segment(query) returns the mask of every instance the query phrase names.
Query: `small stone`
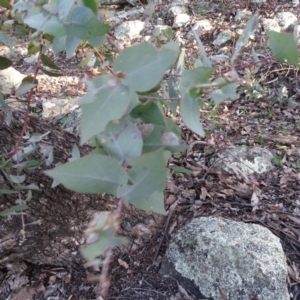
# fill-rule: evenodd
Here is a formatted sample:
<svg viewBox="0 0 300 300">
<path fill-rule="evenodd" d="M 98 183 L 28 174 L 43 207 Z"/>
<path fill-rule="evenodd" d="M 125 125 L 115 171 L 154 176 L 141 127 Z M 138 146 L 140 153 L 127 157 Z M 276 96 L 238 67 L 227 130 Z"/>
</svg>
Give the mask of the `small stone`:
<svg viewBox="0 0 300 300">
<path fill-rule="evenodd" d="M 181 27 L 187 24 L 190 20 L 190 16 L 186 14 L 181 14 L 177 15 L 174 19 L 173 26 L 173 28 L 175 28 Z"/>
<path fill-rule="evenodd" d="M 25 76 L 18 71 L 12 67 L 9 67 L 9 68 L 2 70 L 0 70 L 0 91 L 4 94 L 14 94 L 17 88 L 18 88 L 22 81 Z"/>
<path fill-rule="evenodd" d="M 31 55 L 27 57 L 26 56 L 23 60 L 24 64 L 31 65 L 36 63 L 38 58 L 38 54 L 34 54 L 36 55 Z"/>
<path fill-rule="evenodd" d="M 187 9 L 185 7 L 181 6 L 172 6 L 169 10 L 169 15 L 170 13 L 171 17 L 175 17 L 180 14 L 185 14 L 187 13 Z"/>
<path fill-rule="evenodd" d="M 127 38 L 131 40 L 131 39 L 139 37 L 140 33 L 144 28 L 146 23 L 138 20 L 134 20 L 136 21 L 128 21 L 124 22 L 115 29 L 115 37 L 119 40 L 124 40 Z"/>
<path fill-rule="evenodd" d="M 272 31 L 280 32 L 281 30 L 281 29 L 277 21 L 273 19 L 263 19 L 262 22 L 263 27 L 265 32 Z"/>
<path fill-rule="evenodd" d="M 294 25 L 297 20 L 297 18 L 293 13 L 289 12 L 283 12 L 276 14 L 275 18 L 278 22 L 280 26 L 281 26 L 285 29 L 289 27 L 290 25 Z"/>
<path fill-rule="evenodd" d="M 232 34 L 231 30 L 227 29 L 227 30 L 222 31 L 213 42 L 213 45 L 217 46 L 221 46 L 225 44 L 226 43 L 231 40 L 232 36 Z"/>
</svg>

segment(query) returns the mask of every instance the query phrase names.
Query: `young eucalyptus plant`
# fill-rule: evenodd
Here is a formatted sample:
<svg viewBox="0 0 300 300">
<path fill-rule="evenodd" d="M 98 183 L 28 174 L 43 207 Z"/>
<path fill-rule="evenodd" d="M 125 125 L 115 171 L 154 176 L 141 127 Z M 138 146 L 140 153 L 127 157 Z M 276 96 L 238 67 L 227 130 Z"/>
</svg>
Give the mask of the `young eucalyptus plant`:
<svg viewBox="0 0 300 300">
<path fill-rule="evenodd" d="M 55 180 L 53 185 L 62 184 L 67 188 L 80 193 L 105 193 L 115 196 L 119 203 L 131 204 L 140 209 L 165 214 L 164 199 L 163 192 L 166 186 L 167 172 L 166 164 L 172 153 L 185 151 L 186 147 L 181 139 L 181 130 L 172 118 L 166 117 L 164 107 L 175 113 L 179 106 L 182 120 L 188 128 L 203 137 L 205 133 L 199 119 L 199 109 L 207 99 L 212 99 L 217 104 L 227 99 L 237 99 L 236 90 L 239 84 L 239 76 L 235 69 L 236 60 L 255 29 L 258 19 L 256 14 L 251 17 L 236 44 L 231 61 L 231 70 L 223 76 L 217 76 L 199 38 L 195 35 L 202 59 L 196 59 L 196 69 L 184 70 L 184 51 L 174 42 L 169 42 L 158 49 L 150 44 L 143 43 L 121 50 L 109 33 L 111 27 L 99 18 L 96 2 L 92 0 L 54 0 L 48 1 L 20 0 L 12 6 L 6 0 L 1 0 L 0 4 L 10 10 L 8 21 L 13 20 L 15 26 L 25 26 L 31 37 L 28 47 L 28 53 L 39 53 L 42 64 L 41 70 L 51 76 L 61 75 L 59 67 L 41 50 L 49 45 L 55 53 L 65 51 L 67 58 L 71 57 L 78 47 L 84 43 L 101 52 L 101 46 L 108 42 L 115 49 L 117 54 L 111 65 L 110 71 L 86 82 L 88 92 L 79 101 L 82 110 L 80 132 L 80 144 L 88 143 L 95 149 L 83 158 L 78 153 L 67 163 L 44 172 Z M 117 218 L 107 213 L 101 213 L 94 230 L 98 236 L 81 250 L 87 260 L 93 261 L 108 249 L 126 242 L 123 238 L 115 236 Z M 298 67 L 298 54 L 292 36 L 275 33 L 269 33 L 270 44 L 275 57 L 280 61 L 287 60 Z M 26 77 L 16 93 L 27 93 L 39 83 L 31 77 Z M 5 35 L 0 35 L 0 40 L 6 44 L 10 43 Z M 0 65 L 9 65 L 9 61 L 2 57 L 0 61 Z M 286 44 L 292 41 L 289 47 L 282 47 L 282 38 Z"/>
</svg>

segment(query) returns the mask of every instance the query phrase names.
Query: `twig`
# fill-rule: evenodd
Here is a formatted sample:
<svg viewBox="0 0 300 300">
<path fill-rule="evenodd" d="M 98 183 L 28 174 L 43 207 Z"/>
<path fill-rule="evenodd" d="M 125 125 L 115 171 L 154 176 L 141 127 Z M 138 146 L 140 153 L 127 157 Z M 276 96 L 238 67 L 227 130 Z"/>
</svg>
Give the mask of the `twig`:
<svg viewBox="0 0 300 300">
<path fill-rule="evenodd" d="M 106 37 L 108 41 L 115 49 L 119 54 L 121 52 L 121 48 L 115 43 L 109 34 L 106 34 Z"/>
<path fill-rule="evenodd" d="M 166 100 L 174 101 L 182 99 L 180 97 L 166 98 L 158 97 L 150 96 L 142 95 L 138 95 L 139 98 L 145 99 L 158 100 L 158 101 L 161 100 L 165 101 Z"/>
<path fill-rule="evenodd" d="M 155 262 L 158 256 L 158 254 L 159 252 L 165 237 L 171 217 L 173 214 L 178 203 L 177 204 L 177 200 L 176 202 L 172 204 L 169 210 L 168 216 L 166 221 L 164 225 L 163 235 L 153 259 L 153 262 Z"/>
</svg>

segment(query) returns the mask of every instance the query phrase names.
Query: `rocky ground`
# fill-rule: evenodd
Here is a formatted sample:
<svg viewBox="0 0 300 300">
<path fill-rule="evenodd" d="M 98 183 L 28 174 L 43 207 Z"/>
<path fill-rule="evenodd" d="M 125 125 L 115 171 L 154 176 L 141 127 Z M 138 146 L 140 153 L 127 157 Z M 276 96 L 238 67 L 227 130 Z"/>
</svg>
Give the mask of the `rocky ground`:
<svg viewBox="0 0 300 300">
<path fill-rule="evenodd" d="M 166 204 L 167 208 L 176 202 L 175 209 L 158 222 L 143 223 L 141 219 L 135 222 L 134 241 L 138 244 L 130 250 L 116 249 L 110 267 L 111 288 L 107 299 L 168 299 L 173 300 L 190 299 L 176 282 L 160 278 L 158 272 L 161 260 L 169 241 L 176 230 L 193 217 L 198 216 L 221 216 L 239 221 L 258 223 L 268 228 L 280 238 L 286 255 L 289 267 L 288 284 L 292 300 L 300 299 L 300 279 L 299 275 L 300 259 L 299 251 L 300 223 L 300 142 L 299 138 L 300 124 L 300 111 L 298 70 L 287 65 L 275 62 L 268 47 L 266 32 L 269 23 L 265 19 L 278 20 L 278 13 L 289 12 L 299 19 L 299 7 L 293 7 L 291 1 L 268 1 L 263 4 L 254 4 L 247 1 L 197 1 L 191 0 L 184 5 L 190 21 L 178 27 L 174 28 L 174 16 L 170 11 L 171 1 L 165 1 L 156 7 L 149 29 L 140 32 L 139 36 L 117 41 L 123 47 L 143 41 L 147 38 L 157 24 L 169 25 L 172 32 L 172 39 L 180 41 L 186 52 L 185 64 L 187 68 L 193 67 L 199 52 L 196 42 L 190 32 L 192 25 L 201 20 L 207 27 L 199 34 L 209 56 L 215 56 L 216 72 L 223 74 L 229 69 L 226 63 L 232 52 L 239 30 L 244 27 L 245 21 L 237 19 L 243 9 L 252 13 L 258 10 L 261 16 L 256 34 L 237 62 L 237 69 L 245 83 L 239 88 L 240 97 L 235 101 L 228 101 L 216 106 L 208 99 L 201 111 L 201 117 L 206 133 L 206 139 L 200 138 L 183 126 L 183 138 L 191 146 L 187 154 L 173 157 L 169 164 L 171 170 L 175 166 L 182 166 L 192 171 L 188 174 L 173 172 L 165 193 Z M 82 267 L 79 271 L 49 266 L 43 266 L 39 268 L 29 268 L 28 275 L 30 288 L 23 289 L 11 299 L 96 299 L 98 284 L 86 281 L 94 274 L 92 270 L 85 271 Z M 84 86 L 77 85 L 83 76 L 93 76 L 103 71 L 104 65 L 94 68 L 84 68 L 79 71 L 76 66 L 86 54 L 83 50 L 67 61 L 63 54 L 54 57 L 57 64 L 61 66 L 65 76 L 52 79 L 44 75 L 39 76 L 39 87 L 33 99 L 32 113 L 42 115 L 44 108 L 42 104 L 52 99 L 69 99 L 84 95 Z M 236 175 L 228 176 L 208 167 L 208 161 L 212 154 L 237 145 L 254 146 L 258 145 L 271 151 L 274 156 L 275 169 L 267 174 L 254 176 L 248 182 Z M 16 61 L 14 67 L 24 74 L 31 74 L 34 66 L 22 59 Z M 253 73 L 252 46 L 261 60 L 260 68 Z M 126 14 L 126 20 L 135 21 L 144 21 L 143 13 Z M 228 30 L 232 32 L 227 42 L 218 44 L 218 35 Z M 258 192 L 257 204 L 254 209 L 250 201 L 254 185 Z M 126 6 L 113 8 L 120 12 L 140 10 L 141 6 L 136 7 Z M 130 214 L 124 214 L 122 227 L 126 227 Z M 103 49 L 104 58 L 108 59 L 111 48 Z M 290 31 L 289 27 L 278 24 L 280 31 Z M 23 99 L 11 95 L 11 101 Z M 15 280 L 15 284 L 21 286 L 25 283 Z M 19 50 L 24 46 L 20 42 Z M 179 123 L 181 116 L 176 116 Z"/>
</svg>

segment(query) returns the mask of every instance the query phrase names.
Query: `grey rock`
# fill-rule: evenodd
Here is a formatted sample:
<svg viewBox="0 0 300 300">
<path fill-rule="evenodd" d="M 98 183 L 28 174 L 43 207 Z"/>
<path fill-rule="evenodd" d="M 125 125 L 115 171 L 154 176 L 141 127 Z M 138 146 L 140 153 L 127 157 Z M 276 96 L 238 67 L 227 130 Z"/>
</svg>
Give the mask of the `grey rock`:
<svg viewBox="0 0 300 300">
<path fill-rule="evenodd" d="M 165 25 L 164 22 L 165 21 L 161 18 L 157 18 L 157 25 Z"/>
<path fill-rule="evenodd" d="M 229 56 L 224 54 L 220 54 L 218 55 L 213 55 L 209 56 L 209 58 L 212 62 L 216 62 L 218 63 L 222 62 L 229 61 Z"/>
<path fill-rule="evenodd" d="M 76 99 L 63 99 L 54 98 L 50 99 L 44 99 L 42 103 L 43 107 L 43 118 L 53 118 L 59 121 L 60 126 L 65 130 L 75 135 L 79 135 L 80 125 L 81 109 L 78 104 Z"/>
<path fill-rule="evenodd" d="M 248 300 L 252 297 L 265 300 L 290 300 L 286 283 L 287 267 L 285 256 L 279 239 L 266 228 L 259 225 L 233 221 L 221 218 L 204 217 L 195 219 L 180 229 L 173 238 L 162 261 L 160 275 L 175 280 L 197 299 L 222 300 L 218 290 L 220 287 L 229 300 Z"/>
<path fill-rule="evenodd" d="M 134 19 L 134 18 L 138 19 L 139 16 L 144 13 L 144 8 L 134 9 L 136 8 L 127 11 L 124 11 L 116 12 L 113 17 L 109 18 L 108 19 L 107 21 L 115 25 L 118 24 L 119 24 L 124 21 L 130 19 Z"/>
<path fill-rule="evenodd" d="M 273 155 L 269 150 L 259 147 L 250 147 L 246 148 L 235 148 L 227 149 L 219 153 L 215 156 L 210 159 L 210 165 L 217 169 L 221 170 L 229 174 L 235 174 L 240 172 L 245 175 L 250 175 L 256 172 L 260 174 L 272 170 L 274 167 L 272 163 Z"/>
<path fill-rule="evenodd" d="M 180 14 L 185 14 L 187 13 L 187 9 L 183 6 L 173 6 L 169 9 L 169 13 L 171 17 L 175 17 Z"/>
<path fill-rule="evenodd" d="M 96 1 L 100 4 L 98 5 L 118 5 L 128 3 L 126 0 L 98 0 Z"/>
<path fill-rule="evenodd" d="M 225 44 L 227 42 L 231 40 L 232 34 L 231 30 L 227 29 L 228 30 L 225 30 L 219 33 L 219 34 L 215 40 L 213 41 L 213 45 L 217 46 L 221 46 Z"/>
<path fill-rule="evenodd" d="M 27 55 L 27 49 L 25 47 L 21 47 L 15 48 L 17 47 L 12 47 L 10 52 L 9 53 L 7 57 L 10 59 L 14 61 L 20 61 L 23 57 Z"/>
<path fill-rule="evenodd" d="M 274 31 L 279 32 L 281 31 L 281 29 L 278 23 L 275 19 L 263 19 L 262 22 L 263 27 L 265 32 L 272 31 L 270 30 Z"/>
<path fill-rule="evenodd" d="M 79 135 L 80 131 L 80 125 L 81 115 L 82 111 L 81 108 L 77 108 L 77 109 L 71 111 L 64 115 L 62 119 L 61 120 L 61 126 L 64 130 L 69 132 L 77 136 Z"/>
<path fill-rule="evenodd" d="M 297 7 L 299 4 L 299 0 L 292 0 L 292 3 L 293 7 Z"/>
<path fill-rule="evenodd" d="M 115 35 L 116 39 L 121 40 L 125 40 L 126 38 L 131 39 L 139 37 L 140 33 L 144 28 L 146 23 L 138 20 L 134 20 L 136 21 L 128 21 L 124 22 L 115 29 Z"/>
<path fill-rule="evenodd" d="M 50 99 L 46 99 L 42 102 L 43 110 L 43 114 L 42 114 L 44 118 L 55 117 L 60 116 L 78 108 L 77 99 L 65 99 L 54 98 Z"/>
<path fill-rule="evenodd" d="M 297 18 L 293 13 L 289 12 L 281 12 L 277 14 L 276 14 L 275 18 L 278 22 L 280 26 L 281 26 L 285 29 L 291 25 L 294 25 L 296 21 L 297 23 Z"/>
<path fill-rule="evenodd" d="M 210 21 L 205 19 L 198 21 L 193 25 L 192 29 L 188 34 L 188 37 L 193 37 L 194 35 L 192 31 L 193 30 L 198 36 L 201 32 L 209 31 L 213 29 L 213 27 Z"/>
<path fill-rule="evenodd" d="M 176 28 L 181 27 L 187 24 L 190 20 L 190 16 L 186 14 L 179 14 L 174 18 L 173 27 L 174 28 Z"/>
<path fill-rule="evenodd" d="M 34 54 L 36 55 L 31 55 L 29 56 L 24 58 L 23 60 L 24 64 L 29 65 L 35 64 L 37 62 L 38 58 L 38 54 Z"/>
<path fill-rule="evenodd" d="M 172 6 L 170 7 L 175 6 L 185 6 L 190 4 L 190 0 L 173 0 L 170 5 Z"/>
<path fill-rule="evenodd" d="M 241 10 L 237 12 L 235 17 L 235 21 L 237 22 L 241 22 L 242 21 L 250 18 L 252 14 L 252 12 L 247 10 Z"/>
<path fill-rule="evenodd" d="M 2 70 L 0 70 L 0 91 L 4 94 L 14 94 L 17 88 L 18 88 L 22 81 L 25 76 L 18 71 L 12 67 L 9 67 L 9 68 Z"/>
</svg>

